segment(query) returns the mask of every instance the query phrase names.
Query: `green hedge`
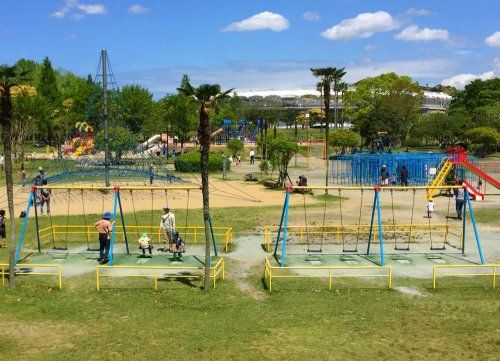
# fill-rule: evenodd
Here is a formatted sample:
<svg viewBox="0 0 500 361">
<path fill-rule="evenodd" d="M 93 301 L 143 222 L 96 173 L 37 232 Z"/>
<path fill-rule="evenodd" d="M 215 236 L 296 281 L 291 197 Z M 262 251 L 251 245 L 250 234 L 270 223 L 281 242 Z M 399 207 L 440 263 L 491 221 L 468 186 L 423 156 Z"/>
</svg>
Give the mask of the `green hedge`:
<svg viewBox="0 0 500 361">
<path fill-rule="evenodd" d="M 184 154 L 175 158 L 174 163 L 176 171 L 185 172 L 200 172 L 201 168 L 200 151 L 192 151 Z M 209 160 L 209 172 L 221 172 L 223 167 L 222 162 L 222 154 L 218 153 L 210 153 Z M 229 160 L 226 160 L 226 165 L 228 172 L 230 167 Z"/>
</svg>

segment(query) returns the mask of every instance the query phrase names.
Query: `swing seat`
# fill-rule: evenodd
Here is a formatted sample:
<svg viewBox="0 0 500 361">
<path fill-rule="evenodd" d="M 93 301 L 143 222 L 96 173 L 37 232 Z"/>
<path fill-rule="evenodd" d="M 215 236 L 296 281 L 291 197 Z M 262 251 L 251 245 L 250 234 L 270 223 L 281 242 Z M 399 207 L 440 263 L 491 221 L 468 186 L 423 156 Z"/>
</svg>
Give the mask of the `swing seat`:
<svg viewBox="0 0 500 361">
<path fill-rule="evenodd" d="M 98 252 L 99 250 L 100 249 L 96 248 L 87 247 L 87 251 L 90 252 Z"/>
<path fill-rule="evenodd" d="M 312 253 L 322 253 L 322 249 L 307 249 L 307 252 Z"/>
<path fill-rule="evenodd" d="M 63 246 L 53 246 L 53 248 L 51 249 L 56 250 L 64 250 L 64 251 L 68 250 L 68 248 Z"/>
<path fill-rule="evenodd" d="M 394 250 L 395 249 L 397 251 L 410 251 L 410 247 L 409 246 L 405 248 L 400 248 L 402 247 L 395 246 Z"/>
<path fill-rule="evenodd" d="M 357 253 L 358 251 L 358 249 L 356 248 L 354 249 L 343 249 L 343 252 L 346 253 Z"/>
<path fill-rule="evenodd" d="M 441 247 L 431 247 L 430 250 L 446 250 L 446 247 L 444 245 Z"/>
</svg>

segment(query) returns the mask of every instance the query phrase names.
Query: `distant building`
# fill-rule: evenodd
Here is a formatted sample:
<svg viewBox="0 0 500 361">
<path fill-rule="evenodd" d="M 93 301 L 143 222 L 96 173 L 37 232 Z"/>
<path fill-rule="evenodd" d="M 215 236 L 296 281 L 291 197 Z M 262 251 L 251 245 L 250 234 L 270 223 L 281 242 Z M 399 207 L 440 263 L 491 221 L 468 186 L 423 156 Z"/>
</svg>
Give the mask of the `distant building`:
<svg viewBox="0 0 500 361">
<path fill-rule="evenodd" d="M 302 89 L 300 90 L 260 90 L 238 92 L 237 94 L 244 103 L 249 106 L 268 109 L 277 108 L 288 108 L 301 109 L 320 108 L 322 105 L 322 100 L 318 91 L 309 89 Z M 453 97 L 441 91 L 435 91 L 428 87 L 422 87 L 424 98 L 421 109 L 421 113 L 437 112 L 446 113 Z M 331 104 L 331 109 L 335 109 L 335 102 L 332 95 Z M 342 102 L 341 98 L 337 107 L 342 111 Z M 354 89 L 352 86 L 350 90 Z"/>
</svg>

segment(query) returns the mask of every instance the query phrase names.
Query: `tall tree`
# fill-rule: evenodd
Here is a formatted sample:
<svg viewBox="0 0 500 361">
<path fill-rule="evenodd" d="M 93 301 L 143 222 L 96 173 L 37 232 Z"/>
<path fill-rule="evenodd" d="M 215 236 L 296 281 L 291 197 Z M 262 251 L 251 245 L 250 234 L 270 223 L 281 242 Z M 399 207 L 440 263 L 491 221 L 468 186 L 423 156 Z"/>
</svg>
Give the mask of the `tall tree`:
<svg viewBox="0 0 500 361">
<path fill-rule="evenodd" d="M 334 122 L 334 130 L 337 130 L 338 122 L 338 112 L 339 92 L 341 91 L 340 82 L 341 84 L 341 79 L 345 76 L 346 72 L 344 70 L 345 68 L 336 69 L 333 79 L 334 86 L 335 100 Z"/>
<path fill-rule="evenodd" d="M 325 186 L 328 186 L 329 180 L 329 141 L 328 143 L 329 135 L 329 123 L 330 119 L 329 115 L 330 109 L 331 89 L 331 85 L 335 78 L 338 74 L 338 69 L 333 67 L 329 67 L 325 68 L 312 68 L 310 69 L 313 75 L 321 80 L 320 83 L 322 87 L 322 91 L 324 103 L 325 119 L 325 135 L 326 165 Z M 328 190 L 325 190 L 325 193 L 328 193 Z"/>
<path fill-rule="evenodd" d="M 14 205 L 13 184 L 12 153 L 12 139 L 11 135 L 12 127 L 12 97 L 11 92 L 12 88 L 20 86 L 24 80 L 28 77 L 29 73 L 27 70 L 22 70 L 15 66 L 10 67 L 3 64 L 0 68 L 0 124 L 2 128 L 1 137 L 4 148 L 5 162 L 6 185 L 7 191 L 8 208 L 10 221 L 9 262 L 9 279 L 10 287 L 14 288 L 15 261 L 16 241 L 15 212 Z"/>
<path fill-rule="evenodd" d="M 146 122 L 152 115 L 153 111 L 153 96 L 147 89 L 137 85 L 128 85 L 121 88 L 120 101 L 120 114 L 125 126 L 127 126 L 132 133 L 139 133 Z"/>
<path fill-rule="evenodd" d="M 174 95 L 169 95 L 162 99 L 165 109 L 165 115 L 172 127 L 172 133 L 178 137 L 181 144 L 181 153 L 183 153 L 183 147 L 185 142 L 188 141 L 191 135 L 196 129 L 197 120 L 196 107 L 190 100 L 190 99 L 183 94 L 176 94 Z"/>
<path fill-rule="evenodd" d="M 61 102 L 61 96 L 57 82 L 56 74 L 48 57 L 43 60 L 41 71 L 39 83 L 37 88 L 39 93 L 53 106 L 59 105 Z"/>
<path fill-rule="evenodd" d="M 203 211 L 205 230 L 205 267 L 204 288 L 205 292 L 209 292 L 210 282 L 210 249 L 211 245 L 210 232 L 209 192 L 209 154 L 211 139 L 211 129 L 209 116 L 211 108 L 217 113 L 221 101 L 229 96 L 233 89 L 222 92 L 219 84 L 203 84 L 195 88 L 188 82 L 184 86 L 178 89 L 179 93 L 183 94 L 188 97 L 193 101 L 199 105 L 199 117 L 198 134 L 200 142 L 201 160 L 202 193 L 203 203 Z"/>
</svg>

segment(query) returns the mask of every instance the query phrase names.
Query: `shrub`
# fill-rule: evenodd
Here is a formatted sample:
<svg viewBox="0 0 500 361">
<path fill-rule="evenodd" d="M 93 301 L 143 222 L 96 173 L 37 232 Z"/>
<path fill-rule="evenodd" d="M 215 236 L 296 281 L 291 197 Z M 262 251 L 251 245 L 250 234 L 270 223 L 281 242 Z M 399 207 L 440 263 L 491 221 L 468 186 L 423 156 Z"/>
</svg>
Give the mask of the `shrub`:
<svg viewBox="0 0 500 361">
<path fill-rule="evenodd" d="M 242 141 L 237 139 L 233 139 L 229 141 L 226 146 L 231 153 L 233 157 L 236 157 L 238 153 L 242 151 L 244 147 L 244 145 Z"/>
<path fill-rule="evenodd" d="M 201 156 L 199 151 L 191 151 L 175 158 L 174 162 L 175 170 L 181 172 L 201 172 Z M 209 160 L 209 172 L 218 172 L 222 171 L 223 165 L 223 159 L 222 154 L 218 153 L 210 153 Z M 226 160 L 226 169 L 229 170 L 230 164 L 228 160 Z"/>
<path fill-rule="evenodd" d="M 262 160 L 259 165 L 260 171 L 266 174 L 266 176 L 267 176 L 269 172 L 269 162 L 266 160 Z"/>
</svg>

